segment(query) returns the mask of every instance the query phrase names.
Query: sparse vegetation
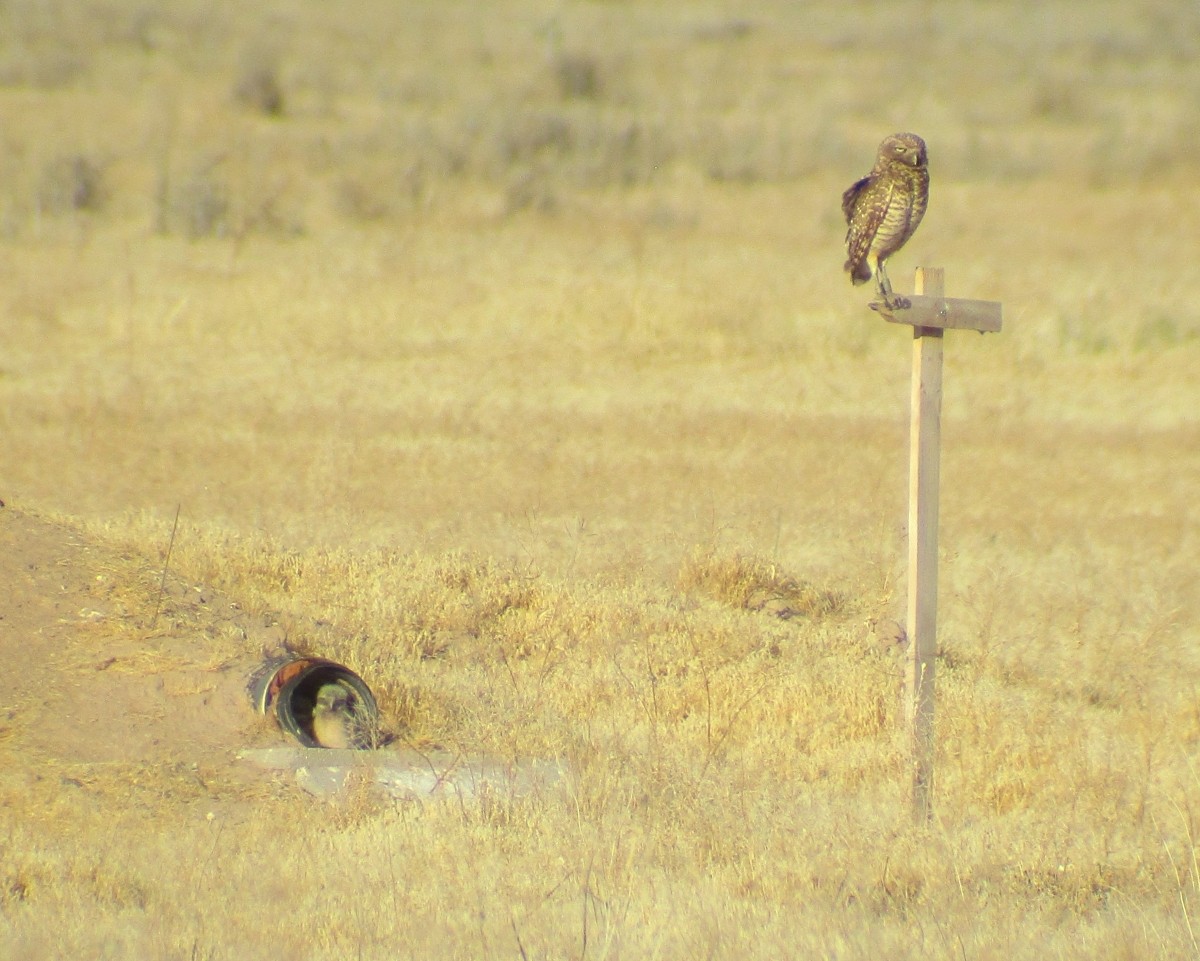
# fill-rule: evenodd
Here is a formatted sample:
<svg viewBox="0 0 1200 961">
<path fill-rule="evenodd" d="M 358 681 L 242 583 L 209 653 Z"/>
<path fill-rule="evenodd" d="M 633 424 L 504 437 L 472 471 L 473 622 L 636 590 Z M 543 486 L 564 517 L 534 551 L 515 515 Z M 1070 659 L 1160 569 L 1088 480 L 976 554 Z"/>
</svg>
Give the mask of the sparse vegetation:
<svg viewBox="0 0 1200 961">
<path fill-rule="evenodd" d="M 59 214 L 80 211 L 96 211 L 102 206 L 104 198 L 103 173 L 102 166 L 87 157 L 78 154 L 58 158 L 49 164 L 44 171 L 39 195 L 40 207 L 44 213 Z"/>
<path fill-rule="evenodd" d="M 269 117 L 280 117 L 284 114 L 285 99 L 278 66 L 273 59 L 260 53 L 246 57 L 236 81 L 233 92 L 235 99 L 247 108 Z"/>
<path fill-rule="evenodd" d="M 368 679 L 403 743 L 514 759 L 561 758 L 572 772 L 562 792 L 420 807 L 355 794 L 329 806 L 267 777 L 249 781 L 224 755 L 148 760 L 132 748 L 91 759 L 53 750 L 28 727 L 52 698 L 0 705 L 0 956 L 28 958 L 769 957 L 1196 959 L 1200 915 L 1200 652 L 1195 578 L 1200 338 L 1191 294 L 1200 285 L 1194 108 L 1197 12 L 1178 4 L 1048 3 L 1033 17 L 1006 1 L 951 11 L 904 0 L 870 10 L 765 0 L 728 18 L 681 3 L 564 5 L 550 24 L 527 1 L 386 3 L 229 6 L 173 0 L 152 6 L 54 2 L 9 4 L 0 43 L 0 230 L 4 348 L 0 363 L 0 497 L 14 509 L 59 516 L 125 561 L 103 570 L 107 617 L 60 611 L 79 643 L 52 663 L 166 684 L 181 662 L 198 677 L 252 651 L 230 615 L 201 620 L 218 591 L 300 649 L 338 658 Z M 921 263 L 946 267 L 948 294 L 1004 301 L 1004 333 L 947 340 L 935 827 L 909 826 L 897 645 L 875 636 L 902 608 L 908 364 L 904 333 L 873 318 L 842 276 L 840 193 L 867 165 L 882 134 L 909 127 L 930 142 L 931 212 L 892 274 Z M 147 632 L 176 506 L 183 505 L 170 570 L 206 598 Z M 2 649 L 26 654 L 0 618 Z"/>
</svg>

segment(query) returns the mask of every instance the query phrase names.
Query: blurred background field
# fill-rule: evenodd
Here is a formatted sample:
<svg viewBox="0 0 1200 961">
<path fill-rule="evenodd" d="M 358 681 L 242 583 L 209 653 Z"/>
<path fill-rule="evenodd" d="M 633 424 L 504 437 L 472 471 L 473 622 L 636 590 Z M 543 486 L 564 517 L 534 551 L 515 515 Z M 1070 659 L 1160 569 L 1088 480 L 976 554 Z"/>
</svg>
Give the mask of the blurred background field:
<svg viewBox="0 0 1200 961">
<path fill-rule="evenodd" d="M 13 957 L 734 957 L 1197 958 L 1200 686 L 1195 578 L 1200 484 L 1200 271 L 1193 245 L 1200 232 L 1200 9 L 1181 3 L 791 3 L 271 2 L 252 4 L 12 1 L 0 5 L 0 498 L 145 561 L 144 583 L 119 631 L 150 648 L 154 585 L 179 511 L 171 569 L 285 625 L 294 644 L 342 659 L 370 680 L 390 721 L 412 744 L 566 760 L 576 773 L 566 794 L 420 811 L 359 799 L 333 807 L 285 792 L 249 792 L 214 768 L 203 784 L 128 760 L 72 767 L 24 750 L 17 704 L 0 735 L 0 941 Z M 869 168 L 880 138 L 908 128 L 930 144 L 930 214 L 889 272 L 903 290 L 917 264 L 945 267 L 948 295 L 1003 301 L 1003 333 L 946 338 L 937 824 L 929 837 L 908 827 L 892 620 L 902 616 L 909 338 L 870 313 L 842 273 L 841 191 Z M 51 789 L 56 773 L 90 785 L 86 803 L 67 802 Z M 306 846 L 280 851 L 276 827 L 286 818 Z M 208 821 L 203 806 L 228 803 L 243 813 Z"/>
</svg>

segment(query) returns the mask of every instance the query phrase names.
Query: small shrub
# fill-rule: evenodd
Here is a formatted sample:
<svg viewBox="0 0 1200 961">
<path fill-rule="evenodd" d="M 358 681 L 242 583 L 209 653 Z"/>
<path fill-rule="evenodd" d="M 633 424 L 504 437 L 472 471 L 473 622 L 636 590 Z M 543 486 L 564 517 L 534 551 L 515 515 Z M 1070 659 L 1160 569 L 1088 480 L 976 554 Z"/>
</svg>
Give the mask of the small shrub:
<svg viewBox="0 0 1200 961">
<path fill-rule="evenodd" d="M 277 66 L 274 62 L 257 59 L 248 62 L 244 65 L 235 83 L 233 92 L 235 100 L 250 109 L 267 116 L 278 117 L 284 114 L 285 100 Z"/>
<path fill-rule="evenodd" d="M 601 92 L 601 81 L 598 65 L 592 56 L 584 54 L 561 53 L 554 60 L 554 72 L 560 96 L 565 99 L 597 99 Z"/>
<path fill-rule="evenodd" d="M 347 219 L 362 221 L 378 221 L 387 219 L 402 211 L 421 208 L 427 202 L 429 191 L 429 178 L 422 160 L 415 160 L 401 169 L 390 169 L 384 164 L 382 169 L 373 169 L 369 166 L 347 175 L 335 186 L 333 198 L 336 210 Z"/>
<path fill-rule="evenodd" d="M 211 165 L 205 165 L 197 170 L 182 184 L 171 202 L 173 220 L 189 239 L 227 235 L 230 229 L 230 205 L 227 184 L 215 175 Z"/>
<path fill-rule="evenodd" d="M 575 145 L 575 133 L 569 119 L 560 114 L 519 114 L 506 119 L 497 134 L 496 148 L 503 165 L 508 165 L 545 156 L 561 158 L 571 153 Z"/>
<path fill-rule="evenodd" d="M 1149 350 L 1174 347 L 1187 341 L 1195 339 L 1196 334 L 1181 327 L 1177 320 L 1166 315 L 1158 315 L 1142 322 L 1137 329 L 1133 344 L 1135 350 Z"/>
<path fill-rule="evenodd" d="M 545 214 L 554 213 L 558 208 L 559 202 L 552 184 L 543 171 L 523 171 L 509 183 L 505 192 L 505 213 L 509 214 L 525 210 L 531 210 Z"/>
<path fill-rule="evenodd" d="M 43 172 L 38 194 L 40 208 L 44 213 L 59 214 L 85 210 L 96 210 L 101 207 L 104 199 L 103 172 L 100 165 L 83 155 L 75 154 L 57 158 L 46 166 Z"/>
<path fill-rule="evenodd" d="M 356 178 L 348 177 L 340 182 L 335 189 L 334 202 L 337 211 L 343 216 L 352 220 L 365 221 L 376 221 L 388 218 L 393 212 L 392 204 L 380 193 L 375 184 L 367 184 Z"/>
<path fill-rule="evenodd" d="M 43 90 L 54 90 L 72 86 L 89 68 L 89 63 L 81 52 L 65 42 L 53 43 L 11 44 L 11 39 L 6 37 L 6 50 L 0 58 L 0 86 L 26 86 Z"/>
</svg>

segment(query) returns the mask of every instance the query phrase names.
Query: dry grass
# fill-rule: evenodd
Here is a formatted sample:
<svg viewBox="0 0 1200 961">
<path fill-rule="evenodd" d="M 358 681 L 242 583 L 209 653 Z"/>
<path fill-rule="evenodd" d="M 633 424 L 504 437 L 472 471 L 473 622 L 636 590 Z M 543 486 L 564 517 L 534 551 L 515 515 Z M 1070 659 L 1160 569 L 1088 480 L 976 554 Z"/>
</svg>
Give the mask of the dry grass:
<svg viewBox="0 0 1200 961">
<path fill-rule="evenodd" d="M 353 21 L 335 4 L 230 9 L 177 0 L 165 5 L 15 4 L 0 52 L 3 358 L 0 362 L 0 494 L 15 505 L 68 516 L 107 542 L 161 565 L 177 504 L 183 507 L 171 568 L 281 619 L 295 644 L 344 660 L 370 680 L 388 717 L 414 744 L 570 762 L 565 792 L 423 808 L 353 799 L 331 808 L 265 782 L 259 791 L 211 770 L 22 757 L 20 717 L 0 716 L 0 954 L 21 958 L 663 957 L 1193 958 L 1200 955 L 1200 664 L 1194 584 L 1200 463 L 1196 257 L 1195 14 L 1176 5 L 972 5 L 944 22 L 915 2 L 870 9 L 763 2 L 731 19 L 685 5 L 571 4 L 551 15 L 526 2 L 362 4 Z M 949 293 L 1004 301 L 1004 334 L 947 338 L 936 826 L 924 833 L 907 825 L 898 667 L 872 627 L 900 613 L 908 371 L 904 333 L 875 321 L 840 275 L 838 192 L 865 169 L 881 134 L 911 126 L 931 143 L 934 205 L 892 276 L 919 262 L 946 266 Z M 195 664 L 223 662 L 236 638 L 197 641 Z M 152 576 L 121 602 L 145 619 Z M 124 667 L 162 675 L 153 653 Z"/>
</svg>

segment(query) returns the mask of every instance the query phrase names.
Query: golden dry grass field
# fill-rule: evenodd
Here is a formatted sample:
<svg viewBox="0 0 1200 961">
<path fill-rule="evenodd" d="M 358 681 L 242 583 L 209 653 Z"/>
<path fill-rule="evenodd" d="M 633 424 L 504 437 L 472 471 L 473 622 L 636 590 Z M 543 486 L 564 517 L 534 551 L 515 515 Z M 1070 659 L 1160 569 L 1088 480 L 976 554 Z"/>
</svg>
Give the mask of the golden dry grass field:
<svg viewBox="0 0 1200 961">
<path fill-rule="evenodd" d="M 573 2 L 8 0 L 0 11 L 0 514 L 9 585 L 0 623 L 0 957 L 27 959 L 662 958 L 1182 959 L 1200 957 L 1200 607 L 1196 587 L 1200 482 L 1200 10 L 1182 2 Z M 873 315 L 842 273 L 841 190 L 868 170 L 881 137 L 908 128 L 928 140 L 933 184 L 926 222 L 889 268 L 900 291 L 918 264 L 945 267 L 948 295 L 1003 301 L 1003 333 L 946 335 L 935 825 L 909 824 L 898 663 L 885 638 L 903 606 L 910 335 Z M 260 653 L 249 620 L 357 669 L 406 745 L 566 764 L 561 787 L 529 795 L 410 805 L 360 794 L 326 802 L 233 762 L 241 744 L 282 741 L 269 725 L 214 722 L 206 737 L 172 737 L 173 713 L 224 667 Z M 177 507 L 170 596 L 157 595 Z"/>
</svg>

